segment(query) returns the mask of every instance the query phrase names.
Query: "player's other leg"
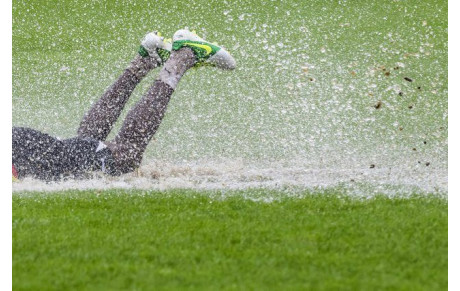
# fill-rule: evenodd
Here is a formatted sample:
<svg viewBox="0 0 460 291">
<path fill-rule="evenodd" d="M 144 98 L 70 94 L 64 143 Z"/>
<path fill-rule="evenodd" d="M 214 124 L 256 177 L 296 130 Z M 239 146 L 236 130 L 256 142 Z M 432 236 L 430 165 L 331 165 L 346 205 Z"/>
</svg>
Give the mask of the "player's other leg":
<svg viewBox="0 0 460 291">
<path fill-rule="evenodd" d="M 127 101 L 135 88 L 150 71 L 164 63 L 169 57 L 171 49 L 171 43 L 167 41 L 158 33 L 153 32 L 146 35 L 142 42 L 138 52 L 139 53 L 121 75 L 91 108 L 84 117 L 78 130 L 78 136 L 82 138 L 91 138 L 102 141 L 106 139 L 112 128 L 122 111 Z"/>
<path fill-rule="evenodd" d="M 174 33 L 172 51 L 170 57 L 165 63 L 160 72 L 159 76 L 154 82 L 146 94 L 142 98 L 131 110 L 128 114 L 118 134 L 114 140 L 106 144 L 112 152 L 118 169 L 124 173 L 132 171 L 139 167 L 145 150 L 151 139 L 158 129 L 165 113 L 167 105 L 178 83 L 187 70 L 193 67 L 203 65 L 215 66 L 222 69 L 234 69 L 236 65 L 235 61 L 227 51 L 219 45 L 210 43 L 199 37 L 194 33 L 187 30 L 180 30 Z"/>
</svg>

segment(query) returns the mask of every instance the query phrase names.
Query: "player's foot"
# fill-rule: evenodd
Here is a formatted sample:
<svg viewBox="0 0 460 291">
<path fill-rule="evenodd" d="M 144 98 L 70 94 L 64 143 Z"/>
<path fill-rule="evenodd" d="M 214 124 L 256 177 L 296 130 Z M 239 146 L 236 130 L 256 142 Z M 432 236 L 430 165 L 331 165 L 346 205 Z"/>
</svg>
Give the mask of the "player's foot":
<svg viewBox="0 0 460 291">
<path fill-rule="evenodd" d="M 222 47 L 214 43 L 210 43 L 196 35 L 195 33 L 190 31 L 186 29 L 183 29 L 176 32 L 173 37 L 173 41 L 172 50 L 178 50 L 184 47 L 189 47 L 193 51 L 195 55 L 198 63 L 194 66 L 206 65 L 210 65 L 215 66 L 221 69 L 225 69 L 230 70 L 235 69 L 236 63 L 233 57 Z"/>
<path fill-rule="evenodd" d="M 172 46 L 170 39 L 164 39 L 159 32 L 151 32 L 146 35 L 142 41 L 138 51 L 141 56 L 145 57 L 149 56 L 154 58 L 161 63 L 163 63 L 169 58 Z"/>
</svg>

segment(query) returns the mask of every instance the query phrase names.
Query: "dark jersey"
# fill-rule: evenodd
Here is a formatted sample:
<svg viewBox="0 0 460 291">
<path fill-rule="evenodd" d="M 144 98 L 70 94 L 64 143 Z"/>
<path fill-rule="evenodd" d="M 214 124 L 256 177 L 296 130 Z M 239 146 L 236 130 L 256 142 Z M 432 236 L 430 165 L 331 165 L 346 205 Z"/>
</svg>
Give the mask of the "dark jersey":
<svg viewBox="0 0 460 291">
<path fill-rule="evenodd" d="M 68 177 L 76 178 L 85 177 L 92 171 L 101 171 L 113 175 L 117 174 L 115 169 L 114 160 L 111 151 L 100 141 L 89 138 L 73 138 L 61 140 L 44 133 L 29 128 L 13 127 L 12 132 L 12 161 L 13 167 L 16 171 L 19 178 L 27 176 L 44 180 L 58 180 Z"/>
</svg>

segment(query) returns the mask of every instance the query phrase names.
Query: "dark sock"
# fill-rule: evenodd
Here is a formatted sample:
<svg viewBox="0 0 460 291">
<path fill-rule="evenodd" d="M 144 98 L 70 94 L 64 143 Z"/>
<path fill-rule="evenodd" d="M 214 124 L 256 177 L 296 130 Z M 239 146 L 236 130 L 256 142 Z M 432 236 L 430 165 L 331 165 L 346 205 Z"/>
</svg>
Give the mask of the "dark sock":
<svg viewBox="0 0 460 291">
<path fill-rule="evenodd" d="M 184 48 L 177 51 L 173 51 L 160 73 L 160 77 L 153 84 L 148 91 L 143 97 L 131 110 L 128 114 L 119 132 L 114 141 L 108 142 L 107 145 L 112 151 L 116 162 L 119 166 L 121 172 L 126 173 L 134 170 L 140 165 L 144 151 L 151 139 L 158 129 L 163 118 L 169 101 L 171 96 L 174 91 L 174 87 L 165 82 L 163 76 L 168 76 L 178 81 L 174 84 L 176 84 L 189 68 L 193 67 L 196 62 L 195 56 L 190 48 Z"/>
<path fill-rule="evenodd" d="M 160 64 L 154 58 L 137 56 L 123 73 L 117 80 L 102 96 L 91 108 L 84 117 L 78 130 L 78 136 L 84 138 L 88 137 L 103 141 L 106 139 L 112 128 L 122 111 L 127 101 L 135 88 L 140 82 L 151 70 Z"/>
</svg>

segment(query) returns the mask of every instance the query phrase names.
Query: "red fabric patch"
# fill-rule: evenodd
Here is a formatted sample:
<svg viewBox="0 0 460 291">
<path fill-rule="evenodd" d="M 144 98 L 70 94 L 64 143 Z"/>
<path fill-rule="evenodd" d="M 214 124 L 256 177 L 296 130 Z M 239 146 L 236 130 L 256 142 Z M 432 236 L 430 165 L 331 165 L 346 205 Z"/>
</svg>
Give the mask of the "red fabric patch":
<svg viewBox="0 0 460 291">
<path fill-rule="evenodd" d="M 12 176 L 17 179 L 18 177 L 17 171 L 16 170 L 13 164 L 12 166 Z"/>
</svg>

